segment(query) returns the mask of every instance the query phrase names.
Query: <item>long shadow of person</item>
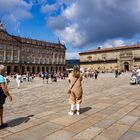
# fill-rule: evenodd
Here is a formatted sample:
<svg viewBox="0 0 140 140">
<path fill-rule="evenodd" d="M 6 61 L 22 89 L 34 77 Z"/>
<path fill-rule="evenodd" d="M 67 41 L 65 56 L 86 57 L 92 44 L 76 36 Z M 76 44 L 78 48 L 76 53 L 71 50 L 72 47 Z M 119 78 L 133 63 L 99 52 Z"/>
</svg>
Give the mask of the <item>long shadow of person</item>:
<svg viewBox="0 0 140 140">
<path fill-rule="evenodd" d="M 81 114 L 88 111 L 89 110 L 93 108 L 90 107 L 84 107 L 86 108 L 81 108 L 80 110 Z"/>
<path fill-rule="evenodd" d="M 20 117 L 6 122 L 8 125 L 8 127 L 13 127 L 18 125 L 22 123 L 27 123 L 30 119 L 30 118 L 34 116 L 35 115 L 31 115 L 24 117 Z"/>
</svg>

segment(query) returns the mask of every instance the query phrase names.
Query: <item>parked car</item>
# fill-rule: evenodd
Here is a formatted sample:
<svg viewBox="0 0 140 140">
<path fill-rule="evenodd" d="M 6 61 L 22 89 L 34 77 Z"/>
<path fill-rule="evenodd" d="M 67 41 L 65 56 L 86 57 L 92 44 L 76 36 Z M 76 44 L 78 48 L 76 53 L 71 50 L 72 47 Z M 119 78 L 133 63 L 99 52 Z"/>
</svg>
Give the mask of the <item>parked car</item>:
<svg viewBox="0 0 140 140">
<path fill-rule="evenodd" d="M 137 74 L 135 73 L 134 72 L 131 76 L 130 80 L 130 84 L 137 84 L 138 78 L 137 79 Z"/>
</svg>

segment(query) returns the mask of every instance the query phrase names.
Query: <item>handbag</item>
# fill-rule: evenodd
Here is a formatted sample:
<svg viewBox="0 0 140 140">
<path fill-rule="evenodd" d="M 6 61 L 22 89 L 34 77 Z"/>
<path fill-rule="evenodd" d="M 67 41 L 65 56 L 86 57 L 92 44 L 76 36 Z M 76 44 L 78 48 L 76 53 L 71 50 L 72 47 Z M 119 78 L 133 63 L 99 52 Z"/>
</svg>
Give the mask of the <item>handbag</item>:
<svg viewBox="0 0 140 140">
<path fill-rule="evenodd" d="M 79 78 L 77 78 L 71 87 L 71 89 L 70 87 L 68 91 L 67 94 L 71 94 L 71 90 Z"/>
</svg>

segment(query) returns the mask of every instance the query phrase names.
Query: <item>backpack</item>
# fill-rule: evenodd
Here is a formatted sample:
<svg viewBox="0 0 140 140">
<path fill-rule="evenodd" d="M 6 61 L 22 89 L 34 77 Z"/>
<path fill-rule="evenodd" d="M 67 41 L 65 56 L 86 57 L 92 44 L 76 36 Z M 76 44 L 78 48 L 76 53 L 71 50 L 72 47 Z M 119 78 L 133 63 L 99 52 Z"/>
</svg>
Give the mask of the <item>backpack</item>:
<svg viewBox="0 0 140 140">
<path fill-rule="evenodd" d="M 45 73 L 45 77 L 48 78 L 48 73 Z"/>
</svg>

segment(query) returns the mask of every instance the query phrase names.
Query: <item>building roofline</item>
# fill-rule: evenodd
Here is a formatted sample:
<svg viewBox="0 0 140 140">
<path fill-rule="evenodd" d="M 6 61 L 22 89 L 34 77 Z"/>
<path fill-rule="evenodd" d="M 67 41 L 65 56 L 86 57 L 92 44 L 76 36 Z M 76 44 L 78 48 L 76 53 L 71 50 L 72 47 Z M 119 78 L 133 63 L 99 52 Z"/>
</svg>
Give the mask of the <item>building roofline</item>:
<svg viewBox="0 0 140 140">
<path fill-rule="evenodd" d="M 64 49 L 66 49 L 65 45 L 60 43 L 55 43 L 49 42 L 42 40 L 35 39 L 23 37 L 13 35 L 9 35 L 11 36 L 15 39 L 22 43 L 24 43 L 36 45 L 49 46 L 53 46 L 51 45 L 56 46 L 56 45 L 61 46 L 59 45 L 63 46 Z M 38 43 L 39 43 L 39 44 L 38 45 Z"/>
<path fill-rule="evenodd" d="M 14 35 L 9 34 L 6 30 L 0 30 L 0 32 L 2 32 L 6 34 L 12 38 L 16 41 L 20 43 L 30 44 L 35 45 L 48 46 L 48 47 L 51 46 L 55 47 L 58 46 L 62 48 L 62 47 L 66 50 L 67 49 L 65 45 L 59 42 L 57 43 L 48 42 L 43 40 L 39 40 L 30 38 L 22 37 Z"/>
<path fill-rule="evenodd" d="M 131 49 L 135 49 L 140 48 L 140 44 L 133 44 L 135 45 L 127 46 L 122 46 L 111 48 L 102 48 L 104 49 L 100 48 L 102 49 L 97 49 L 84 52 L 79 53 L 79 55 L 87 54 L 96 53 L 100 52 L 98 53 L 103 52 L 115 51 L 120 50 Z"/>
</svg>

